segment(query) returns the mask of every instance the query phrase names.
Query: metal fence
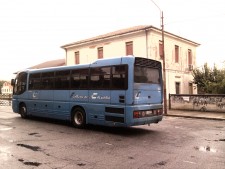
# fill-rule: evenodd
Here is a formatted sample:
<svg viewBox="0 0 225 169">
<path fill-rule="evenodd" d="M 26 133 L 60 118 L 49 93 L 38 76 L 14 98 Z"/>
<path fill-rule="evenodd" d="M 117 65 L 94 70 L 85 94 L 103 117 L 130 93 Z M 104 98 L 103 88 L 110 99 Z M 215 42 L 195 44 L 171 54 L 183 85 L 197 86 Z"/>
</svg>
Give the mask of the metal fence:
<svg viewBox="0 0 225 169">
<path fill-rule="evenodd" d="M 180 94 L 169 94 L 169 109 L 186 110 L 206 111 L 223 112 L 225 112 L 225 94 L 215 95 L 210 94 L 198 95 Z"/>
<path fill-rule="evenodd" d="M 12 95 L 10 94 L 0 94 L 0 106 L 11 106 L 12 102 Z"/>
<path fill-rule="evenodd" d="M 181 94 L 169 94 L 169 109 L 186 110 L 206 111 L 223 112 L 225 113 L 225 94 L 215 95 L 206 95 L 208 94 L 203 95 L 199 95 Z M 12 102 L 12 95 L 8 94 L 0 94 L 0 106 L 11 106 Z"/>
</svg>

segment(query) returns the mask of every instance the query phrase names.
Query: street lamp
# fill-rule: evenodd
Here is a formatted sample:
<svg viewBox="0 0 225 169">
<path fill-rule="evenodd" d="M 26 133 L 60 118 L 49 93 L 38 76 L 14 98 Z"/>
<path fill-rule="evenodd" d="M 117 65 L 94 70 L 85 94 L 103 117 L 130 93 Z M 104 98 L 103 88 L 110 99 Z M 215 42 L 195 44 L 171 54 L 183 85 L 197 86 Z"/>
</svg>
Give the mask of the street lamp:
<svg viewBox="0 0 225 169">
<path fill-rule="evenodd" d="M 164 111 L 166 115 L 167 113 L 167 101 L 166 86 L 166 78 L 165 63 L 165 58 L 164 43 L 164 21 L 163 12 L 156 3 L 152 0 L 151 0 L 154 5 L 159 9 L 160 13 L 161 28 L 162 34 L 162 51 L 163 67 L 163 80 L 164 80 L 163 84 L 163 88 L 164 92 L 163 91 L 164 103 Z"/>
</svg>

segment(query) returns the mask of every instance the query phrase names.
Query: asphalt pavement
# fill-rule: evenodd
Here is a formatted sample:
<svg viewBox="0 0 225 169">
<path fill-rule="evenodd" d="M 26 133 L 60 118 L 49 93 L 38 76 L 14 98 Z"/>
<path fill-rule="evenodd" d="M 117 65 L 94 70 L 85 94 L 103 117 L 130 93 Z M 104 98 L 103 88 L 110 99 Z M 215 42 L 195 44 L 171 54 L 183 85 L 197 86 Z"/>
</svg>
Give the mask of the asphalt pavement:
<svg viewBox="0 0 225 169">
<path fill-rule="evenodd" d="M 165 116 L 162 122 L 158 124 L 136 126 L 132 127 L 109 127 L 90 125 L 85 129 L 78 129 L 73 127 L 67 122 L 39 118 L 21 119 L 19 114 L 13 113 L 11 107 L 0 106 L 0 169 L 89 169 L 147 169 L 151 168 L 156 169 L 199 169 L 203 168 L 210 169 L 225 169 L 225 151 L 224 147 L 225 139 L 225 125 L 224 121 L 216 120 L 206 120 L 190 118 L 169 117 Z M 177 111 L 181 114 L 182 111 Z"/>
</svg>

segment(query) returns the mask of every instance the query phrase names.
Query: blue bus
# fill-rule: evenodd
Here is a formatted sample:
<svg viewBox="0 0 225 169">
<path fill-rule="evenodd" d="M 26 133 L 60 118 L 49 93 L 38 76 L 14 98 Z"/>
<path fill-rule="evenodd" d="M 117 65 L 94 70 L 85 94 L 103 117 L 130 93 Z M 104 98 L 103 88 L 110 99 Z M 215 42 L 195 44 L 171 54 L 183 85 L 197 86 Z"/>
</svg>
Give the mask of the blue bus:
<svg viewBox="0 0 225 169">
<path fill-rule="evenodd" d="M 24 118 L 31 116 L 35 116 L 47 118 L 51 118 L 70 121 L 76 128 L 83 128 L 87 124 L 91 124 L 109 126 L 132 126 L 157 123 L 163 119 L 163 92 L 162 69 L 161 62 L 154 60 L 145 58 L 130 56 L 105 59 L 99 59 L 90 64 L 82 64 L 70 66 L 64 66 L 48 68 L 26 70 L 19 72 L 15 78 L 10 81 L 13 86 L 13 93 L 12 106 L 13 112 L 18 113 Z"/>
</svg>

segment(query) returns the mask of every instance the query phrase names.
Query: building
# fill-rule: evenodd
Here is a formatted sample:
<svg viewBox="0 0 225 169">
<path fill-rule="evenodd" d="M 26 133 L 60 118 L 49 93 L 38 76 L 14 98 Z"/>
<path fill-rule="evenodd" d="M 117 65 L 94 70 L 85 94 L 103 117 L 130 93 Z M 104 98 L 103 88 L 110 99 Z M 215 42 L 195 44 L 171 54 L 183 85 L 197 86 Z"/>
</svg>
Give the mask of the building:
<svg viewBox="0 0 225 169">
<path fill-rule="evenodd" d="M 57 59 L 55 60 L 45 61 L 45 62 L 32 66 L 28 68 L 25 69 L 38 69 L 45 68 L 54 67 L 61 66 L 65 66 L 65 59 Z M 21 71 L 18 71 L 13 74 L 16 74 Z"/>
<path fill-rule="evenodd" d="M 56 59 L 58 60 L 53 60 L 44 62 L 34 66 L 27 68 L 30 69 L 38 69 L 50 67 L 64 66 L 65 64 L 65 59 Z"/>
<path fill-rule="evenodd" d="M 67 44 L 62 46 L 66 53 L 66 65 L 70 65 L 86 63 L 91 63 L 97 59 L 114 57 L 119 56 L 131 55 L 153 59 L 162 61 L 162 35 L 161 29 L 151 26 L 137 26 L 129 28 L 120 30 L 109 33 L 95 37 Z M 192 83 L 193 79 L 192 73 L 191 73 L 196 64 L 196 49 L 200 44 L 187 39 L 168 32 L 164 32 L 165 65 L 166 73 L 167 85 L 167 96 L 169 93 L 174 94 L 193 94 L 197 93 L 196 86 Z"/>
<path fill-rule="evenodd" d="M 1 90 L 1 94 L 5 95 L 12 94 L 13 90 L 13 88 L 10 83 L 11 82 L 4 82 L 2 87 Z"/>
</svg>

